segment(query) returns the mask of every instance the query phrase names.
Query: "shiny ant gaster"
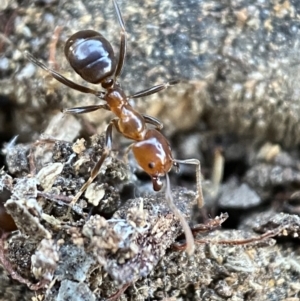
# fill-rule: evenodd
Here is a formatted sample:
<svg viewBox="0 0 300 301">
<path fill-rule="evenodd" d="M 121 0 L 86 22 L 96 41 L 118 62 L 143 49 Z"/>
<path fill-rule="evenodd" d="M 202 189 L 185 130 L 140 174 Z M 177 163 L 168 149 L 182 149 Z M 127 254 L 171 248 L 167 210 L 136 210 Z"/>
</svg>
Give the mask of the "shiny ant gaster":
<svg viewBox="0 0 300 301">
<path fill-rule="evenodd" d="M 179 82 L 177 81 L 170 81 L 163 84 L 157 85 L 130 96 L 126 96 L 116 79 L 122 71 L 126 53 L 126 33 L 123 19 L 117 3 L 113 0 L 114 6 L 121 29 L 121 36 L 119 56 L 117 61 L 111 44 L 99 33 L 92 30 L 83 30 L 72 35 L 67 41 L 64 49 L 65 55 L 71 66 L 85 81 L 94 84 L 100 84 L 106 92 L 96 90 L 77 84 L 46 66 L 26 51 L 27 58 L 50 74 L 61 83 L 80 92 L 92 94 L 105 101 L 106 104 L 86 106 L 64 109 L 63 113 L 78 114 L 86 113 L 102 109 L 112 111 L 117 117 L 112 119 L 106 130 L 106 147 L 101 157 L 92 170 L 90 177 L 73 199 L 71 206 L 75 204 L 78 199 L 99 173 L 101 166 L 111 150 L 112 140 L 112 130 L 114 126 L 120 134 L 134 141 L 129 147 L 126 154 L 131 150 L 140 167 L 151 177 L 154 191 L 159 191 L 162 187 L 161 177 L 166 175 L 166 199 L 171 209 L 180 220 L 186 237 L 188 254 L 192 254 L 194 249 L 194 240 L 190 229 L 184 217 L 174 204 L 171 192 L 168 174 L 172 167 L 179 168 L 179 163 L 196 165 L 197 191 L 198 206 L 202 207 L 204 202 L 202 193 L 201 180 L 200 161 L 196 159 L 178 160 L 173 159 L 170 146 L 167 140 L 160 131 L 164 125 L 154 117 L 138 113 L 129 103 L 128 100 L 154 94 Z M 148 128 L 145 124 L 151 124 L 155 128 Z"/>
</svg>

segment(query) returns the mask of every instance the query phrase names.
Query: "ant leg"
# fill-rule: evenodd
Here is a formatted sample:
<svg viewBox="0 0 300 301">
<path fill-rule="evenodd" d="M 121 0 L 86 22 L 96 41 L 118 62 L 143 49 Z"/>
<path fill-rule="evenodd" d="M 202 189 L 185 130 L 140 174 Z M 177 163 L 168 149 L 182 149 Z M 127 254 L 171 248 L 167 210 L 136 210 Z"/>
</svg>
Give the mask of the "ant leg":
<svg viewBox="0 0 300 301">
<path fill-rule="evenodd" d="M 174 163 L 185 164 L 192 164 L 197 166 L 196 171 L 196 175 L 197 193 L 197 200 L 198 206 L 199 208 L 203 207 L 204 203 L 201 180 L 201 165 L 199 160 L 195 159 L 189 159 L 185 160 L 174 160 Z"/>
<path fill-rule="evenodd" d="M 144 90 L 136 93 L 133 95 L 127 97 L 127 99 L 136 98 L 142 97 L 154 94 L 163 90 L 170 86 L 172 86 L 180 82 L 180 80 L 172 80 L 163 84 L 157 85 Z"/>
<path fill-rule="evenodd" d="M 116 118 L 111 121 L 106 130 L 106 145 L 102 154 L 100 158 L 92 170 L 89 178 L 85 184 L 83 185 L 70 204 L 70 208 L 76 203 L 82 194 L 87 188 L 94 180 L 97 176 L 103 163 L 108 155 L 109 155 L 112 145 L 112 131 L 113 127 L 118 119 L 117 120 Z"/>
<path fill-rule="evenodd" d="M 194 251 L 195 245 L 193 236 L 190 228 L 185 218 L 175 205 L 173 199 L 171 190 L 170 186 L 170 182 L 168 174 L 166 174 L 166 200 L 170 208 L 176 216 L 179 219 L 185 234 L 186 240 L 186 251 L 188 255 L 192 255 Z"/>
<path fill-rule="evenodd" d="M 121 36 L 120 47 L 118 63 L 116 69 L 115 74 L 115 78 L 116 78 L 121 74 L 123 67 L 125 59 L 126 53 L 126 48 L 127 44 L 126 37 L 126 32 L 123 18 L 122 17 L 119 7 L 116 1 L 117 0 L 113 0 L 114 7 L 117 14 L 118 21 L 121 28 Z"/>
<path fill-rule="evenodd" d="M 49 68 L 41 62 L 39 61 L 32 55 L 29 52 L 25 51 L 24 53 L 27 58 L 28 59 L 33 63 L 47 72 L 51 74 L 53 78 L 54 78 L 61 83 L 73 89 L 81 92 L 84 93 L 92 94 L 100 98 L 100 99 L 104 99 L 104 97 L 105 93 L 101 91 L 97 91 L 81 85 L 77 84 L 61 75 L 61 74 L 52 69 Z"/>
<path fill-rule="evenodd" d="M 108 105 L 106 104 L 102 105 L 94 105 L 78 107 L 70 108 L 63 109 L 62 112 L 66 114 L 82 114 L 92 112 L 100 109 L 104 109 L 110 111 L 110 109 Z"/>
<path fill-rule="evenodd" d="M 131 144 L 127 147 L 123 156 L 123 161 L 124 159 L 125 164 L 128 164 L 128 157 L 129 153 L 134 145 L 136 143 L 133 143 Z"/>
<path fill-rule="evenodd" d="M 162 130 L 163 128 L 163 123 L 157 119 L 151 116 L 144 114 L 142 114 L 142 115 L 145 120 L 145 122 L 150 124 L 154 125 L 157 130 Z"/>
</svg>

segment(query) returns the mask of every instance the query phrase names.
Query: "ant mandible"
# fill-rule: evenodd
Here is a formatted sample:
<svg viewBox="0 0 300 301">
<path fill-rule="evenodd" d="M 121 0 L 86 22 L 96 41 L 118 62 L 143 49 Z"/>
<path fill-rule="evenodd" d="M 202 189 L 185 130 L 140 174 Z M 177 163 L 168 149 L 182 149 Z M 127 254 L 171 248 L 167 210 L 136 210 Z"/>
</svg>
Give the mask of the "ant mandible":
<svg viewBox="0 0 300 301">
<path fill-rule="evenodd" d="M 75 90 L 85 93 L 92 94 L 106 102 L 106 104 L 86 106 L 64 109 L 63 113 L 76 114 L 81 114 L 103 109 L 113 112 L 117 117 L 112 119 L 106 130 L 106 146 L 101 157 L 92 170 L 89 178 L 79 191 L 71 202 L 71 206 L 75 204 L 81 195 L 97 176 L 104 161 L 112 148 L 112 130 L 114 126 L 120 134 L 134 141 L 129 147 L 126 154 L 131 150 L 140 167 L 151 177 L 154 191 L 159 191 L 162 187 L 161 177 L 166 176 L 166 199 L 170 208 L 179 219 L 181 223 L 186 237 L 188 254 L 192 254 L 194 249 L 194 240 L 189 226 L 182 213 L 178 210 L 173 201 L 168 174 L 173 165 L 177 170 L 180 163 L 196 165 L 197 193 L 198 206 L 202 207 L 204 203 L 201 184 L 201 179 L 200 161 L 196 159 L 180 160 L 173 159 L 170 146 L 167 140 L 160 131 L 163 127 L 162 123 L 154 117 L 139 113 L 129 104 L 128 100 L 146 96 L 156 93 L 179 82 L 175 80 L 157 85 L 129 96 L 125 95 L 117 80 L 123 68 L 126 54 L 126 32 L 124 22 L 117 2 L 112 0 L 121 30 L 121 36 L 119 56 L 117 61 L 111 44 L 99 33 L 92 30 L 83 30 L 72 35 L 67 41 L 64 49 L 65 55 L 71 66 L 85 81 L 94 84 L 100 84 L 106 92 L 94 90 L 76 83 L 66 78 L 54 70 L 50 69 L 27 52 L 25 54 L 29 60 L 49 73 L 57 80 L 63 84 Z M 145 124 L 151 124 L 155 128 L 148 128 Z"/>
</svg>

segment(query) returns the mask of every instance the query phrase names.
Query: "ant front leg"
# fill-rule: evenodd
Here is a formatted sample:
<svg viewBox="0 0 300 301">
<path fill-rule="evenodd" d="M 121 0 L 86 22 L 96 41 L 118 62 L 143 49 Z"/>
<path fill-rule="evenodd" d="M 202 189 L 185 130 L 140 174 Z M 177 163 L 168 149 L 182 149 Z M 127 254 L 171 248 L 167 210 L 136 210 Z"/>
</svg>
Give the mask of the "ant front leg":
<svg viewBox="0 0 300 301">
<path fill-rule="evenodd" d="M 100 170 L 102 165 L 106 158 L 109 154 L 111 150 L 112 144 L 112 132 L 113 126 L 117 124 L 118 119 L 114 118 L 110 123 L 107 128 L 106 131 L 106 144 L 102 154 L 100 158 L 92 170 L 89 178 L 85 184 L 83 185 L 70 204 L 71 207 L 76 203 L 81 196 L 82 194 L 87 188 L 94 180 L 97 176 Z"/>
</svg>

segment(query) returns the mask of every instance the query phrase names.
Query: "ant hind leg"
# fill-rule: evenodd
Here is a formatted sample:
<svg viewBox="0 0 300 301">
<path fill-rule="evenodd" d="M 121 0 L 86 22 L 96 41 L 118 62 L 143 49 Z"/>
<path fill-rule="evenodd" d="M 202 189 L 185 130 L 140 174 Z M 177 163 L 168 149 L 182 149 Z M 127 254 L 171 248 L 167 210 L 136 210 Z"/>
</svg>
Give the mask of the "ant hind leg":
<svg viewBox="0 0 300 301">
<path fill-rule="evenodd" d="M 84 86 L 78 84 L 68 79 L 59 73 L 52 69 L 48 67 L 44 64 L 38 60 L 31 54 L 25 50 L 24 54 L 28 60 L 29 60 L 33 63 L 47 72 L 52 75 L 53 79 L 54 78 L 61 83 L 73 89 L 81 92 L 84 93 L 92 94 L 96 96 L 101 99 L 104 99 L 105 93 L 101 91 L 94 90 Z"/>
<path fill-rule="evenodd" d="M 109 106 L 106 104 L 102 105 L 92 105 L 79 107 L 69 108 L 64 109 L 61 111 L 65 114 L 83 114 L 93 112 L 100 109 L 110 110 Z"/>
<path fill-rule="evenodd" d="M 133 95 L 127 97 L 127 99 L 131 99 L 138 98 L 154 94 L 159 92 L 169 87 L 179 83 L 181 81 L 179 80 L 172 80 L 165 83 L 154 86 L 144 90 L 136 93 Z"/>
<path fill-rule="evenodd" d="M 118 61 L 115 73 L 115 80 L 121 74 L 125 60 L 126 52 L 127 41 L 126 38 L 126 32 L 125 28 L 124 21 L 121 14 L 120 9 L 116 1 L 117 0 L 113 0 L 113 4 L 116 12 L 119 24 L 121 28 L 121 35 L 120 48 Z"/>
</svg>

